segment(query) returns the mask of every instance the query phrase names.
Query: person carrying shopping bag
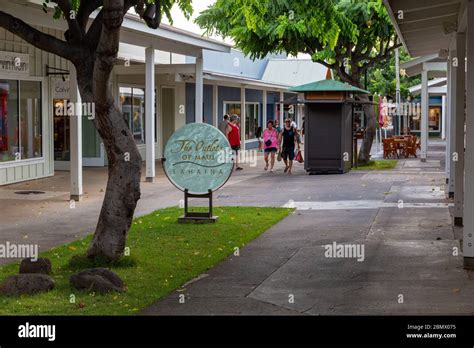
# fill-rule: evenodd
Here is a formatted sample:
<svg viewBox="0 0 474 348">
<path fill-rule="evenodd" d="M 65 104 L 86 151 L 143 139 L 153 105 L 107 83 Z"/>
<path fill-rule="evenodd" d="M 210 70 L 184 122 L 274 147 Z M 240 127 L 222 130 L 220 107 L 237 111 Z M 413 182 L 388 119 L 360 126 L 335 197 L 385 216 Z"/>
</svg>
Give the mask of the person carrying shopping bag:
<svg viewBox="0 0 474 348">
<path fill-rule="evenodd" d="M 284 172 L 292 175 L 293 162 L 295 158 L 295 144 L 300 152 L 300 144 L 298 140 L 298 135 L 297 130 L 291 125 L 292 119 L 286 119 L 285 124 L 280 134 L 279 138 L 280 150 L 281 156 L 286 166 Z"/>
<path fill-rule="evenodd" d="M 274 128 L 274 124 L 271 120 L 267 122 L 267 127 L 263 133 L 264 157 L 266 164 L 264 170 L 267 171 L 270 164 L 270 172 L 274 172 L 275 155 L 278 150 L 278 131 Z"/>
</svg>

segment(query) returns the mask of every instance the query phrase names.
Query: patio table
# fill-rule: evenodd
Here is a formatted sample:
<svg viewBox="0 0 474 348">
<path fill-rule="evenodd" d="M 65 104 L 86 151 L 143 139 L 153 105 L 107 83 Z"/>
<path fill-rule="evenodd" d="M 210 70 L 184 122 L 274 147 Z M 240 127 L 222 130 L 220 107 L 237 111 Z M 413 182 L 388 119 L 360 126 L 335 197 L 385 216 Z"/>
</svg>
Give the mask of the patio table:
<svg viewBox="0 0 474 348">
<path fill-rule="evenodd" d="M 409 138 L 402 138 L 404 139 L 399 138 L 395 138 L 394 140 L 399 156 L 401 155 L 405 155 L 403 153 L 403 151 L 408 145 Z"/>
</svg>

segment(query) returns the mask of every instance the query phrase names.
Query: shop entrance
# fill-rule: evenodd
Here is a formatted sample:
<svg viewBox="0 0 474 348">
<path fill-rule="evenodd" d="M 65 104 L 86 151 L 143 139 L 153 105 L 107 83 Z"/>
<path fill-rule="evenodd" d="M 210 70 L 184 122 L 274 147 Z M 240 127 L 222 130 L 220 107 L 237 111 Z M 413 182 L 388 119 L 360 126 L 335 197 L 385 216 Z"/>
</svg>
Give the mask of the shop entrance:
<svg viewBox="0 0 474 348">
<path fill-rule="evenodd" d="M 69 170 L 70 154 L 70 118 L 61 115 L 57 115 L 56 110 L 63 107 L 66 101 L 67 104 L 68 100 L 62 99 L 53 99 L 53 127 L 54 152 L 55 170 Z"/>
<path fill-rule="evenodd" d="M 52 93 L 51 91 L 52 99 L 53 127 L 53 138 L 55 170 L 61 170 L 68 171 L 70 167 L 71 152 L 70 147 L 70 135 L 71 117 L 77 117 L 75 111 L 73 116 L 67 114 L 70 107 L 70 92 L 69 81 L 65 81 L 52 79 Z M 83 166 L 105 166 L 105 152 L 99 136 L 93 124 L 88 115 L 84 114 L 82 118 L 82 156 Z"/>
</svg>

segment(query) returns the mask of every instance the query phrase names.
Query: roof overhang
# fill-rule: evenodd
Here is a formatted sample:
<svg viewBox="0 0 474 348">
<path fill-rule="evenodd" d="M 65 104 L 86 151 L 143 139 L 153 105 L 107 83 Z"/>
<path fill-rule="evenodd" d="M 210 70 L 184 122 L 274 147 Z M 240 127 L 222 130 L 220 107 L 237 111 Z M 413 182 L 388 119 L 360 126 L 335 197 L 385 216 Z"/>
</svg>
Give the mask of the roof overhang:
<svg viewBox="0 0 474 348">
<path fill-rule="evenodd" d="M 429 81 L 428 84 L 429 90 L 428 88 L 428 93 L 431 95 L 446 95 L 447 93 L 447 78 L 437 78 L 439 79 L 434 79 Z M 422 85 L 420 83 L 419 85 L 413 86 L 409 88 L 410 93 L 416 96 L 417 95 L 421 94 Z"/>
<path fill-rule="evenodd" d="M 217 81 L 227 83 L 233 85 L 244 86 L 249 87 L 256 87 L 266 89 L 277 90 L 283 92 L 289 93 L 293 93 L 295 92 L 288 91 L 289 85 L 285 85 L 273 83 L 255 79 L 219 73 L 208 71 L 204 71 L 204 79 L 211 81 Z"/>
<path fill-rule="evenodd" d="M 164 24 L 161 24 L 159 28 L 155 29 L 150 28 L 141 20 L 135 15 L 127 14 L 122 24 L 120 42 L 144 48 L 147 47 L 152 47 L 158 50 L 196 57 L 201 56 L 203 50 L 208 50 L 229 53 L 232 46 L 215 40 L 206 38 L 199 35 Z M 14 0 L 2 3 L 2 9 L 3 11 L 19 18 L 31 25 L 39 26 L 57 30 L 65 31 L 67 28 L 65 21 L 61 20 L 54 20 L 51 8 L 48 13 L 44 13 L 41 5 L 43 0 Z M 91 23 L 98 13 L 96 12 L 91 15 Z"/>
<path fill-rule="evenodd" d="M 224 85 L 238 87 L 256 88 L 283 92 L 288 93 L 296 93 L 287 90 L 291 86 L 278 84 L 261 80 L 213 72 L 204 70 L 203 75 L 204 80 L 213 83 L 219 82 L 219 85 Z M 175 80 L 181 82 L 186 82 L 195 83 L 196 64 L 157 64 L 155 68 L 156 74 L 164 74 L 175 75 Z M 116 65 L 114 68 L 114 73 L 118 75 L 140 75 L 145 76 L 145 63 L 139 63 L 126 67 L 122 65 Z"/>
<path fill-rule="evenodd" d="M 400 68 L 405 70 L 406 74 L 409 76 L 416 76 L 422 73 L 423 70 L 428 71 L 430 77 L 434 77 L 438 78 L 447 76 L 447 57 L 443 56 L 439 54 L 432 54 L 426 56 L 414 59 L 403 64 L 401 64 Z"/>
<path fill-rule="evenodd" d="M 450 45 L 453 33 L 459 30 L 463 21 L 465 7 L 467 0 L 385 0 L 383 1 L 399 37 L 409 54 L 414 57 L 419 57 L 434 54 L 446 55 Z"/>
</svg>

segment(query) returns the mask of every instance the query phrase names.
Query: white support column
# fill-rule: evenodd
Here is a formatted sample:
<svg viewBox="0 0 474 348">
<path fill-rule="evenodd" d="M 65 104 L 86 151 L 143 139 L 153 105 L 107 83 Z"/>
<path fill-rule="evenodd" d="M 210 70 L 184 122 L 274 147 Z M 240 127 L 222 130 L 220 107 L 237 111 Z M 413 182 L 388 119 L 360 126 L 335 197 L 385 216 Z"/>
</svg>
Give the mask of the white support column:
<svg viewBox="0 0 474 348">
<path fill-rule="evenodd" d="M 76 201 L 81 201 L 83 194 L 83 179 L 82 156 L 82 108 L 75 108 L 75 115 L 70 118 L 70 182 L 71 186 L 70 199 Z M 76 70 L 73 64 L 70 64 L 70 102 L 78 106 L 81 102 L 81 98 L 78 87 Z"/>
<path fill-rule="evenodd" d="M 464 208 L 466 213 L 464 218 L 463 241 L 464 268 L 469 269 L 474 269 L 474 180 L 471 179 L 474 177 L 474 75 L 472 70 L 467 63 L 468 70 L 466 87 L 467 91 L 466 100 L 467 98 L 467 124 L 466 145 L 465 168 L 465 185 Z M 468 2 L 467 7 L 467 17 L 468 22 L 467 37 L 467 57 L 468 63 L 474 62 L 474 2 Z"/>
<path fill-rule="evenodd" d="M 456 119 L 458 114 L 457 111 L 458 108 L 457 103 L 458 86 L 457 79 L 458 79 L 457 68 L 453 67 L 457 58 L 456 40 L 454 40 L 453 48 L 450 52 L 451 59 L 450 63 L 451 67 L 450 86 L 451 99 L 450 108 L 450 137 L 449 154 L 450 172 L 448 189 L 450 198 L 454 198 L 454 195 L 456 183 L 456 179 L 455 175 L 456 165 L 453 154 L 456 148 L 456 126 L 457 124 Z"/>
<path fill-rule="evenodd" d="M 442 111 L 441 130 L 441 136 L 442 140 L 446 140 L 446 114 L 447 108 L 446 110 L 447 105 L 446 100 L 447 100 L 446 96 L 442 96 Z"/>
<path fill-rule="evenodd" d="M 283 105 L 284 97 L 284 92 L 280 92 L 280 96 L 279 113 L 279 123 L 280 127 L 283 127 L 284 123 L 284 103 Z"/>
<path fill-rule="evenodd" d="M 241 140 L 241 148 L 244 152 L 246 148 L 245 140 L 246 141 L 245 133 L 246 125 L 246 99 L 245 86 L 242 86 L 241 89 L 241 116 L 240 114 L 241 120 L 240 126 Z"/>
<path fill-rule="evenodd" d="M 196 58 L 195 75 L 196 76 L 195 81 L 195 123 L 204 123 L 203 114 L 203 59 L 202 55 Z"/>
<path fill-rule="evenodd" d="M 145 123 L 146 127 L 145 131 L 146 139 L 146 182 L 153 182 L 156 176 L 155 169 L 155 130 L 156 126 L 155 119 L 155 49 L 150 47 L 151 48 L 146 48 L 146 55 L 145 100 Z"/>
<path fill-rule="evenodd" d="M 451 130 L 451 106 L 452 102 L 451 83 L 451 76 L 452 72 L 451 65 L 451 54 L 448 59 L 447 80 L 447 106 L 446 129 L 446 166 L 445 164 L 446 170 L 446 182 L 449 194 L 449 186 L 451 171 L 451 137 L 452 139 Z"/>
<path fill-rule="evenodd" d="M 267 126 L 267 102 L 268 104 L 267 91 L 265 90 L 263 90 L 262 107 L 262 127 L 264 130 Z"/>
<path fill-rule="evenodd" d="M 428 75 L 428 71 L 423 70 L 421 75 L 422 75 L 421 105 L 422 109 L 421 124 L 421 161 L 426 163 L 427 159 L 428 148 L 429 126 L 429 106 Z"/>
<path fill-rule="evenodd" d="M 465 56 L 466 52 L 465 48 L 466 44 L 465 40 L 466 36 L 464 34 L 458 33 L 455 38 L 456 42 L 458 63 L 457 67 L 452 67 L 456 76 L 456 93 L 454 101 L 453 99 L 456 108 L 455 121 L 455 130 L 456 134 L 455 141 L 455 149 L 457 161 L 454 161 L 455 183 L 454 197 L 455 201 L 454 218 L 454 222 L 456 226 L 463 226 L 464 188 L 464 170 L 465 124 L 465 101 L 466 71 Z"/>
<path fill-rule="evenodd" d="M 212 124 L 216 127 L 218 127 L 220 122 L 223 118 L 223 115 L 219 117 L 218 98 L 218 85 L 213 85 L 212 88 L 212 101 L 213 119 Z"/>
</svg>

